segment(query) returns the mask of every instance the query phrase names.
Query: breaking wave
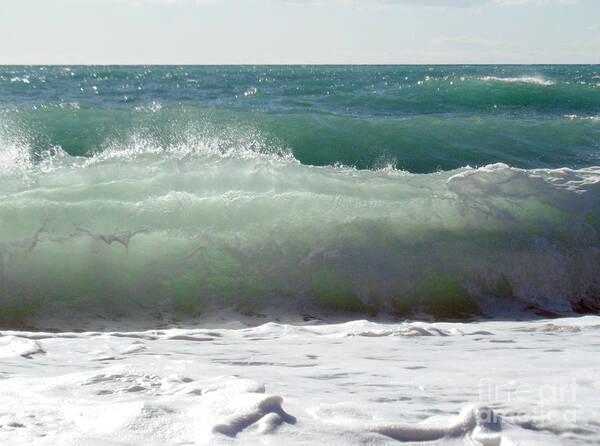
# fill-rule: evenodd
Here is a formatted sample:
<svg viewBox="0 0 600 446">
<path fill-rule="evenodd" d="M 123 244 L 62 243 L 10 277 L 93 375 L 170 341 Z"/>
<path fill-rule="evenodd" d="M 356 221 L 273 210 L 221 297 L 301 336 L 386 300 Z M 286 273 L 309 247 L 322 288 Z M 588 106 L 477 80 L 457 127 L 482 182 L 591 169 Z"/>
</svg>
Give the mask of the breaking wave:
<svg viewBox="0 0 600 446">
<path fill-rule="evenodd" d="M 292 316 L 314 318 L 345 318 L 358 313 L 390 317 L 470 318 L 478 315 L 501 317 L 528 314 L 596 313 L 600 308 L 600 168 L 518 169 L 501 163 L 418 175 L 390 167 L 374 170 L 301 164 L 285 149 L 270 146 L 255 132 L 236 138 L 187 137 L 185 144 L 163 147 L 138 135 L 128 146 L 115 146 L 87 157 L 71 156 L 57 147 L 32 157 L 29 146 L 3 138 L 0 192 L 0 319 L 3 326 L 35 325 L 50 317 L 67 321 L 79 317 L 125 318 L 138 317 L 157 321 L 222 317 L 232 311 L 260 319 Z"/>
</svg>

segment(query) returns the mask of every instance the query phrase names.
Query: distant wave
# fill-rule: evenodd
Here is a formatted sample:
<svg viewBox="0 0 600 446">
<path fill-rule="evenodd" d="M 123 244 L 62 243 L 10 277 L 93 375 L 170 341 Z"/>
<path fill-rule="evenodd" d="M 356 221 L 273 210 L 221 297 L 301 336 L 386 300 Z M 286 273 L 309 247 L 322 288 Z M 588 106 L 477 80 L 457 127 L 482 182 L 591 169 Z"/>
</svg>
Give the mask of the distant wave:
<svg viewBox="0 0 600 446">
<path fill-rule="evenodd" d="M 575 119 L 584 120 L 588 120 L 596 122 L 599 122 L 600 120 L 600 115 L 594 116 L 580 116 L 576 114 L 572 114 L 568 115 L 565 115 L 565 117 L 570 119 L 571 120 L 577 120 Z"/>
<path fill-rule="evenodd" d="M 545 86 L 550 86 L 555 84 L 552 80 L 545 79 L 541 77 L 528 76 L 516 77 L 504 77 L 490 76 L 486 76 L 481 78 L 481 80 L 488 81 L 493 81 L 511 83 L 522 83 L 538 85 Z"/>
</svg>

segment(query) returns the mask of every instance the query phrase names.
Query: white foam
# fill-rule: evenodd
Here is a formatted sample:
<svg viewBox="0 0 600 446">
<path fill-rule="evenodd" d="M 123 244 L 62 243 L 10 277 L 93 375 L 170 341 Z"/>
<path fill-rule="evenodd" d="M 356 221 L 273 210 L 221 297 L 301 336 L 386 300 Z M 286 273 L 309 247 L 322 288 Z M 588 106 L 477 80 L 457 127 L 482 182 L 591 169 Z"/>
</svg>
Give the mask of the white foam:
<svg viewBox="0 0 600 446">
<path fill-rule="evenodd" d="M 213 432 L 231 437 L 235 437 L 242 431 L 255 423 L 259 423 L 259 431 L 262 433 L 268 433 L 273 431 L 284 419 L 291 423 L 295 423 L 295 419 L 283 411 L 282 406 L 283 399 L 279 396 L 257 395 L 246 394 L 232 405 L 237 408 L 233 414 L 227 416 L 212 427 Z"/>
<path fill-rule="evenodd" d="M 468 323 L 418 323 L 384 324 L 366 321 L 299 326 L 273 323 L 239 329 L 215 328 L 166 328 L 142 331 L 62 333 L 40 332 L 0 332 L 1 355 L 0 386 L 0 443 L 13 444 L 225 444 L 275 444 L 308 445 L 386 444 L 393 441 L 430 442 L 441 445 L 491 445 L 544 444 L 597 444 L 600 440 L 598 399 L 600 395 L 598 356 L 593 354 L 600 326 L 600 316 L 534 321 L 491 321 Z M 444 333 L 448 336 L 348 336 L 352 333 L 401 333 L 405 327 L 418 327 L 429 333 Z M 47 354 L 31 354 L 43 347 Z M 558 360 L 568 354 L 569 361 Z"/>
<path fill-rule="evenodd" d="M 565 117 L 570 119 L 571 120 L 587 120 L 595 122 L 600 122 L 600 116 L 582 116 L 575 114 L 568 114 L 570 115 L 565 115 Z"/>
<path fill-rule="evenodd" d="M 27 84 L 31 83 L 28 76 L 19 77 L 15 76 L 16 77 L 12 77 L 10 80 L 11 83 L 20 82 Z"/>
<path fill-rule="evenodd" d="M 7 358 L 18 357 L 29 358 L 34 355 L 46 353 L 45 352 L 39 342 L 32 340 L 14 336 L 4 336 L 0 338 L 0 358 Z"/>
<path fill-rule="evenodd" d="M 486 81 L 492 81 L 510 83 L 523 83 L 544 86 L 549 86 L 554 85 L 553 81 L 541 77 L 531 76 L 508 77 L 486 76 L 481 78 L 481 80 Z"/>
<path fill-rule="evenodd" d="M 468 435 L 476 442 L 484 444 L 500 444 L 501 438 L 501 423 L 499 418 L 490 408 L 467 405 L 456 417 L 432 417 L 417 424 L 405 426 L 406 425 L 385 424 L 368 427 L 367 430 L 378 433 L 402 442 L 426 442 L 439 440 L 445 437 L 463 437 Z M 496 431 L 495 434 L 489 431 Z"/>
<path fill-rule="evenodd" d="M 144 106 L 138 106 L 134 107 L 135 112 L 136 111 L 143 111 L 155 113 L 160 111 L 162 109 L 162 105 L 160 102 L 154 101 L 150 104 L 152 105 Z"/>
<path fill-rule="evenodd" d="M 139 132 L 132 133 L 127 141 L 108 141 L 101 151 L 94 153 L 92 157 L 85 160 L 84 167 L 112 160 L 134 160 L 154 155 L 159 155 L 166 161 L 193 157 L 198 158 L 237 159 L 261 159 L 274 161 L 297 162 L 290 150 L 284 147 L 276 147 L 267 144 L 263 136 L 258 131 L 251 129 L 236 130 L 233 135 L 227 135 L 227 131 L 219 135 L 214 135 L 214 130 L 208 129 L 191 129 L 182 135 L 179 142 L 166 146 Z"/>
</svg>

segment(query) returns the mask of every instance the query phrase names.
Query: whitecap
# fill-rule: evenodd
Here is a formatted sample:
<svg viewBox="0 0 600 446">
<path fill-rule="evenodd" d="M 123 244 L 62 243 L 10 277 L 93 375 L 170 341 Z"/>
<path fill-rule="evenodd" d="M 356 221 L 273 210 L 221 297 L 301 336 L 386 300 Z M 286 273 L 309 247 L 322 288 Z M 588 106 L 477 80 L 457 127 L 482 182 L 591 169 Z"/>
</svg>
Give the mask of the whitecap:
<svg viewBox="0 0 600 446">
<path fill-rule="evenodd" d="M 540 77 L 532 76 L 508 77 L 487 76 L 480 78 L 480 80 L 487 81 L 491 81 L 511 83 L 523 83 L 544 86 L 549 86 L 554 85 L 554 81 Z"/>
</svg>

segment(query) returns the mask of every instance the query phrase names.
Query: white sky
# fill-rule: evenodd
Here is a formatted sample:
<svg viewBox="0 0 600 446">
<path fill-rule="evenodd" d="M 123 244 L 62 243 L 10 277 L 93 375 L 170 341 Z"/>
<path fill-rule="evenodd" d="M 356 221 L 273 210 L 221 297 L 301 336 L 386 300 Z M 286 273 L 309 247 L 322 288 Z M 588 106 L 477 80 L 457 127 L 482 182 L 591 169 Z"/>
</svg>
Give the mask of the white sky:
<svg viewBox="0 0 600 446">
<path fill-rule="evenodd" d="M 372 63 L 424 64 L 441 63 L 600 63 L 600 0 L 0 0 L 0 64 L 211 64 Z"/>
</svg>

